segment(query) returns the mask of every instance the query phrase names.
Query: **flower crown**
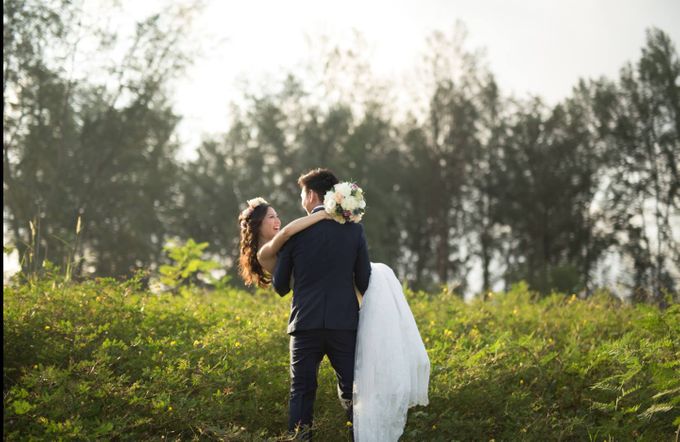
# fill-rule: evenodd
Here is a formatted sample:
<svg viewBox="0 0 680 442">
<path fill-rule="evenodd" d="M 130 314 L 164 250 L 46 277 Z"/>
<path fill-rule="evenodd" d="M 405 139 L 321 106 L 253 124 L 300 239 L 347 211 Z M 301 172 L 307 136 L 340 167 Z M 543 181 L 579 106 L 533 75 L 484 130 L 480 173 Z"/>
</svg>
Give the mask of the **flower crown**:
<svg viewBox="0 0 680 442">
<path fill-rule="evenodd" d="M 247 201 L 248 207 L 244 209 L 241 213 L 243 220 L 242 227 L 245 227 L 245 223 L 250 217 L 256 208 L 264 204 L 269 204 L 266 200 L 261 197 L 257 197 Z"/>
</svg>

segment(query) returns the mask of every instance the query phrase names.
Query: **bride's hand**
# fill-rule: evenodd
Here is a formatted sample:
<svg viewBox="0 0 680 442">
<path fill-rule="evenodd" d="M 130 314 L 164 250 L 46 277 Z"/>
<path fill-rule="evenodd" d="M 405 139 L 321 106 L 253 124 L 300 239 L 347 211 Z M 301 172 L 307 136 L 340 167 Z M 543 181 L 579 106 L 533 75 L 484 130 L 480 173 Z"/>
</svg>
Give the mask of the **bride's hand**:
<svg viewBox="0 0 680 442">
<path fill-rule="evenodd" d="M 332 219 L 329 213 L 324 210 L 322 210 L 317 212 L 312 216 L 317 216 L 317 219 L 321 220 L 328 219 Z"/>
</svg>

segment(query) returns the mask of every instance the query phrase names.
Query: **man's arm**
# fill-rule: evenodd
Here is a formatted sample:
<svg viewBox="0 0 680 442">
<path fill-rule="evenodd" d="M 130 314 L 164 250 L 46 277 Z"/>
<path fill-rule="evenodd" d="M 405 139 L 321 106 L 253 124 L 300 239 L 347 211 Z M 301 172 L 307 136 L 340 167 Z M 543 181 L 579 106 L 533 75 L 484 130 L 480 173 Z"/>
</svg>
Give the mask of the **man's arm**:
<svg viewBox="0 0 680 442">
<path fill-rule="evenodd" d="M 292 249 L 292 245 L 294 241 L 289 241 L 282 247 L 277 256 L 277 261 L 272 278 L 272 284 L 277 293 L 281 296 L 285 296 L 290 290 L 290 282 L 293 268 Z"/>
<path fill-rule="evenodd" d="M 369 257 L 367 243 L 363 227 L 360 223 L 359 225 L 361 229 L 359 241 L 359 247 L 355 263 L 354 270 L 355 282 L 357 289 L 361 292 L 362 296 L 366 291 L 368 287 L 371 270 Z"/>
</svg>

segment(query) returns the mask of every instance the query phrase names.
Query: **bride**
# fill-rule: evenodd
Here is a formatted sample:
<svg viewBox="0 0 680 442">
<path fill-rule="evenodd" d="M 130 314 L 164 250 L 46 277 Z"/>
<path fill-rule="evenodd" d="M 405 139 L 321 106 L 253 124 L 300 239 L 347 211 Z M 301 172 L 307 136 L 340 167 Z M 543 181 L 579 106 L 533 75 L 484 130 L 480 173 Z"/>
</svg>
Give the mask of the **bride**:
<svg viewBox="0 0 680 442">
<path fill-rule="evenodd" d="M 427 405 L 430 362 L 413 316 L 403 293 L 402 287 L 391 268 L 384 264 L 371 263 L 371 275 L 368 288 L 364 295 L 359 313 L 356 343 L 353 392 L 353 426 L 354 440 L 362 442 L 397 441 L 403 432 L 408 408 L 418 405 Z M 274 208 L 260 197 L 247 201 L 247 207 L 239 215 L 240 237 L 239 272 L 247 285 L 269 286 L 279 250 L 295 234 L 323 220 L 331 219 L 330 215 L 323 210 L 308 216 L 298 218 L 282 228 L 280 220 Z"/>
</svg>

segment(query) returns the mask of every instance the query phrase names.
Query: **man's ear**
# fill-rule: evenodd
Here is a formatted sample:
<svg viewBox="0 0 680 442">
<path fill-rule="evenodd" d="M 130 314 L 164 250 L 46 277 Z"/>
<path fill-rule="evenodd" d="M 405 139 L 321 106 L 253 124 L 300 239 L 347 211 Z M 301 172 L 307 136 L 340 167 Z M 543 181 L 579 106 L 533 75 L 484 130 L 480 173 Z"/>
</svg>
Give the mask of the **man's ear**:
<svg viewBox="0 0 680 442">
<path fill-rule="evenodd" d="M 319 203 L 323 201 L 319 194 L 315 191 L 310 191 L 310 203 L 312 199 L 317 198 Z"/>
</svg>

